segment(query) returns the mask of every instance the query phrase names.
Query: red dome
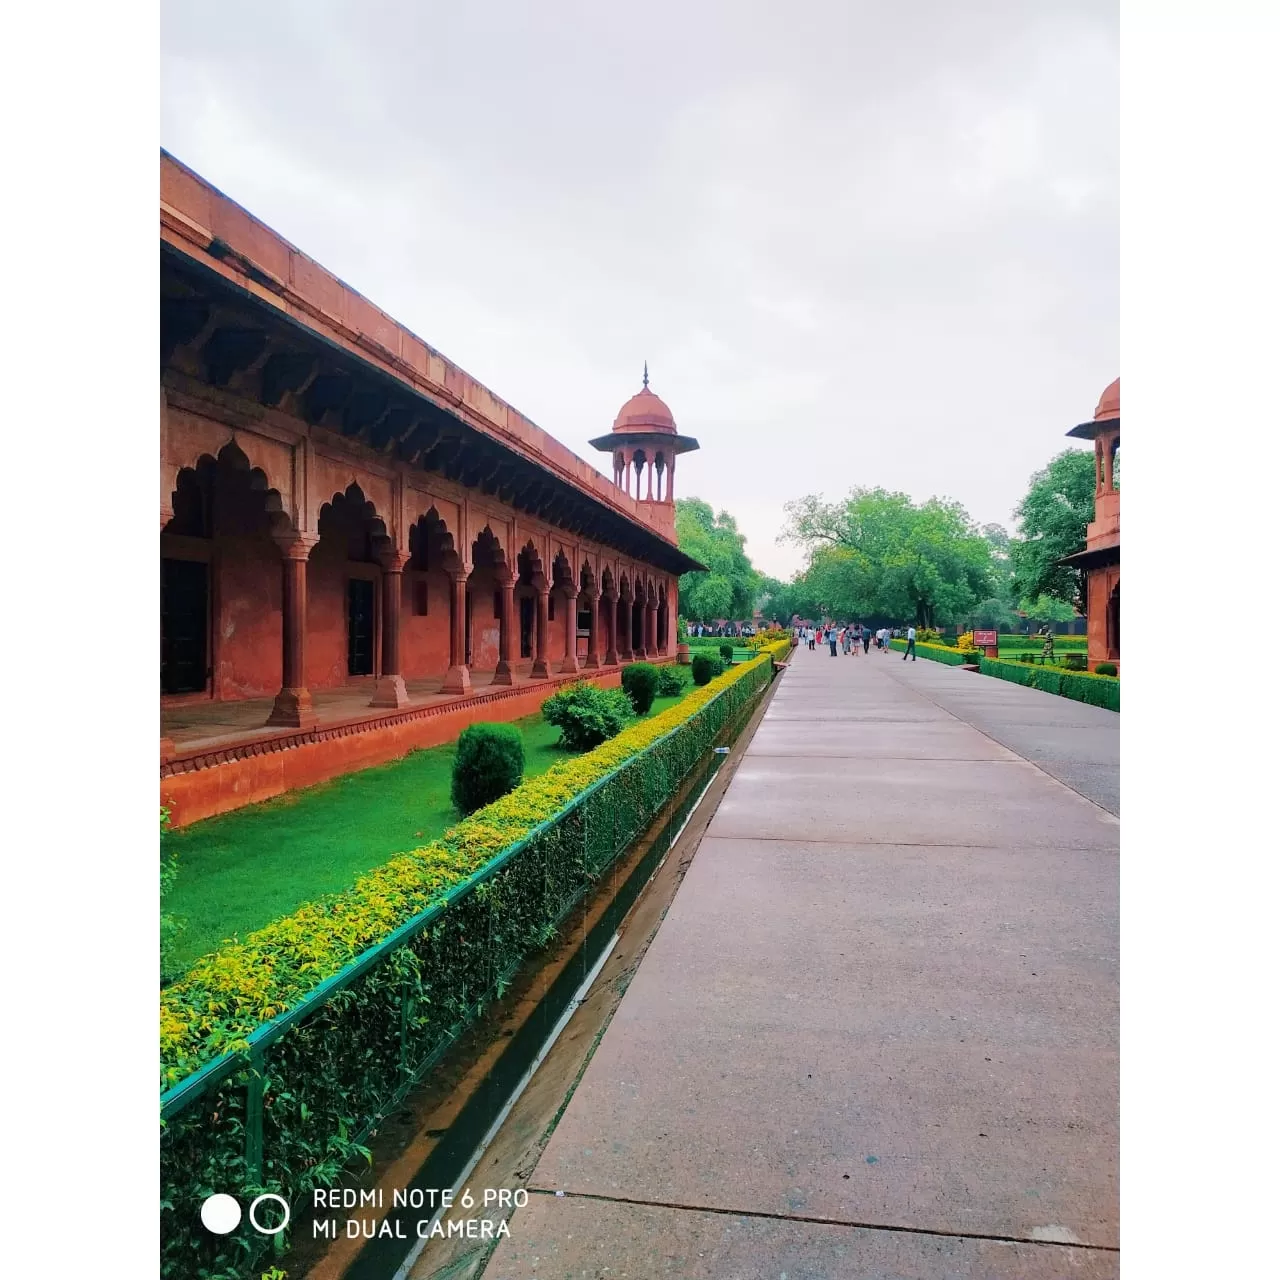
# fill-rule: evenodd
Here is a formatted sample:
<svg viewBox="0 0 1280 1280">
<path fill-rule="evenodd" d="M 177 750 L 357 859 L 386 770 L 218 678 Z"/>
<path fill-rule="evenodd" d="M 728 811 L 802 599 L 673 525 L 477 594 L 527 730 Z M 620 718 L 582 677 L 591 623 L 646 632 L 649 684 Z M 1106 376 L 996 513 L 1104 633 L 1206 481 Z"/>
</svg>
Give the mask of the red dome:
<svg viewBox="0 0 1280 1280">
<path fill-rule="evenodd" d="M 613 427 L 613 432 L 662 432 L 676 434 L 676 426 L 672 413 L 666 404 L 646 386 L 623 405 L 616 418 Z"/>
<path fill-rule="evenodd" d="M 1094 421 L 1103 421 L 1118 418 L 1120 414 L 1120 381 L 1118 377 L 1103 392 L 1095 412 Z"/>
</svg>

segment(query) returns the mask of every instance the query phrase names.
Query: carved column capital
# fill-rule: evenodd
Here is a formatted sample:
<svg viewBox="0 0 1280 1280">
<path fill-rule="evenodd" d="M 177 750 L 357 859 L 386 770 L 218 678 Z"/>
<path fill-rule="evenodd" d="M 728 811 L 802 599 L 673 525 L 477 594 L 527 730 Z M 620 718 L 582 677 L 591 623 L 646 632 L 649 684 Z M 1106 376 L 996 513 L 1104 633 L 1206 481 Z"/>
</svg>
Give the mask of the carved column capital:
<svg viewBox="0 0 1280 1280">
<path fill-rule="evenodd" d="M 280 551 L 282 558 L 288 560 L 306 560 L 319 539 L 318 535 L 310 533 L 302 533 L 295 531 L 271 535 Z"/>
</svg>

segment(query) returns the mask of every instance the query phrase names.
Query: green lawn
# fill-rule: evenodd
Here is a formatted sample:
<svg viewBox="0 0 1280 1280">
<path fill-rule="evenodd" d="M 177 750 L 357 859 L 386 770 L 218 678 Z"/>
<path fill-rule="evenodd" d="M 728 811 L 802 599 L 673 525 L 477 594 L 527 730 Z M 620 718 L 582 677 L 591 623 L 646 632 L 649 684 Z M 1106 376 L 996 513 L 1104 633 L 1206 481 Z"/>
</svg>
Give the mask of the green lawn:
<svg viewBox="0 0 1280 1280">
<path fill-rule="evenodd" d="M 461 818 L 449 797 L 455 745 L 412 752 L 404 759 L 357 772 L 184 828 L 166 835 L 166 844 L 178 854 L 179 873 L 165 907 L 186 922 L 173 947 L 171 971 L 178 974 L 230 936 L 249 932 L 313 899 L 348 887 L 358 876 L 399 853 L 427 843 Z M 525 739 L 525 778 L 537 776 L 572 754 L 555 746 L 560 732 L 538 714 L 513 722 Z M 681 700 L 677 697 L 657 698 L 649 715 L 655 715 Z"/>
</svg>

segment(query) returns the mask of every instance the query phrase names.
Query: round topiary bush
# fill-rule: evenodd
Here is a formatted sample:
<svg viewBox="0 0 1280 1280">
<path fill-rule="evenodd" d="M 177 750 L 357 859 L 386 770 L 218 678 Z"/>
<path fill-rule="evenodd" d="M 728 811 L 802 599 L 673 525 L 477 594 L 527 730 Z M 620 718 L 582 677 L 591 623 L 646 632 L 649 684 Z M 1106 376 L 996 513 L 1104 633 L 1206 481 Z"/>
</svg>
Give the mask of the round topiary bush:
<svg viewBox="0 0 1280 1280">
<path fill-rule="evenodd" d="M 693 660 L 691 666 L 692 677 L 696 685 L 703 686 L 722 673 L 724 669 L 722 661 L 718 658 L 703 654 L 699 654 Z"/>
<path fill-rule="evenodd" d="M 730 664 L 733 659 L 733 645 L 728 643 L 719 645 L 719 652 L 721 657 L 726 664 Z"/>
<path fill-rule="evenodd" d="M 687 685 L 680 668 L 672 665 L 664 665 L 658 669 L 658 681 L 657 692 L 659 697 L 681 696 L 686 689 Z"/>
<path fill-rule="evenodd" d="M 1111 676 L 1113 677 L 1117 675 L 1117 668 L 1115 664 L 1111 662 L 1098 662 L 1095 667 L 1095 673 L 1100 675 Z"/>
<path fill-rule="evenodd" d="M 633 715 L 631 701 L 621 689 L 604 690 L 582 681 L 564 687 L 542 704 L 543 719 L 561 729 L 560 745 L 572 751 L 585 751 L 613 737 L 624 728 Z"/>
<path fill-rule="evenodd" d="M 465 816 L 508 793 L 521 782 L 524 764 L 523 740 L 518 730 L 510 724 L 494 723 L 479 723 L 468 726 L 459 737 L 453 766 L 451 796 L 453 803 Z"/>
<path fill-rule="evenodd" d="M 633 663 L 624 668 L 621 677 L 622 687 L 630 701 L 637 715 L 645 715 L 651 707 L 658 690 L 659 676 L 658 669 L 650 663 Z"/>
</svg>

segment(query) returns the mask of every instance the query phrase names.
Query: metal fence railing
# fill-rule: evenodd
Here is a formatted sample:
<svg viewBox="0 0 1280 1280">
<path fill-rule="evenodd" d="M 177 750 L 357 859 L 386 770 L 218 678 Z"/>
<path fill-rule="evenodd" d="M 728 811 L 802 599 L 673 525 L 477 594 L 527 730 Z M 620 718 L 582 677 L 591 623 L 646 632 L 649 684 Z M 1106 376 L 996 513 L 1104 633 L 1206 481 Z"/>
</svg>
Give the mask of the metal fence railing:
<svg viewBox="0 0 1280 1280">
<path fill-rule="evenodd" d="M 327 1186 L 359 1146 L 505 986 L 526 957 L 553 938 L 557 927 L 600 875 L 648 825 L 720 733 L 771 681 L 774 666 L 768 658 L 752 666 L 683 722 L 578 794 L 563 809 L 316 988 L 299 1004 L 253 1031 L 243 1048 L 207 1064 L 161 1095 L 162 1274 L 167 1277 L 248 1275 L 266 1240 L 246 1223 L 228 1236 L 212 1236 L 200 1227 L 200 1205 L 214 1191 L 246 1197 L 273 1192 L 292 1204 L 316 1186 Z"/>
</svg>

